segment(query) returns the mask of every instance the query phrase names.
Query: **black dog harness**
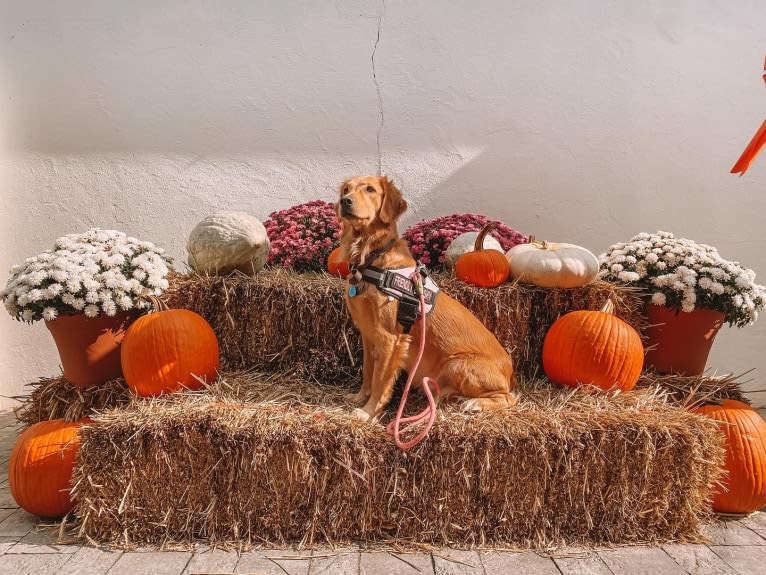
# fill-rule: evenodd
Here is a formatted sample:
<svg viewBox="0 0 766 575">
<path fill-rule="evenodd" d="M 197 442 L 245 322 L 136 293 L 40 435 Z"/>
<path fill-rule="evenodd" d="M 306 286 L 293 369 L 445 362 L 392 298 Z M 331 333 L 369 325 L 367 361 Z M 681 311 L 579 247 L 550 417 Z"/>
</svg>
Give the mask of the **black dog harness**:
<svg viewBox="0 0 766 575">
<path fill-rule="evenodd" d="M 353 270 L 348 280 L 352 284 L 348 293 L 350 297 L 356 297 L 358 290 L 356 283 L 363 281 L 375 285 L 380 291 L 399 302 L 397 313 L 397 321 L 402 325 L 404 333 L 409 333 L 414 323 L 420 315 L 420 301 L 417 287 L 411 276 L 417 271 L 422 278 L 424 300 L 425 306 L 425 314 L 429 315 L 433 310 L 439 290 L 438 286 L 428 274 L 427 270 L 422 264 L 415 267 L 392 269 L 383 269 L 371 266 Z"/>
</svg>

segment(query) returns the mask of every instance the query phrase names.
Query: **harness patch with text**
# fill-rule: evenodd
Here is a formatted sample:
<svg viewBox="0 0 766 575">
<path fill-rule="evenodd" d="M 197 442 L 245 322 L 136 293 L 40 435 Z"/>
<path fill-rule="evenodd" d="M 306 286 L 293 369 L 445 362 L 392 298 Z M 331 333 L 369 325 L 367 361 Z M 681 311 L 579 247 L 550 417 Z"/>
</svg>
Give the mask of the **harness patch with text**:
<svg viewBox="0 0 766 575">
<path fill-rule="evenodd" d="M 363 280 L 374 285 L 381 291 L 399 301 L 399 307 L 396 320 L 404 327 L 404 333 L 409 333 L 412 325 L 420 314 L 420 300 L 414 283 L 411 277 L 417 268 L 413 267 L 393 269 L 382 269 L 369 266 L 361 272 Z M 438 286 L 425 271 L 421 271 L 424 290 L 423 296 L 425 307 L 424 311 L 426 315 L 430 314 L 434 307 L 439 290 Z"/>
</svg>

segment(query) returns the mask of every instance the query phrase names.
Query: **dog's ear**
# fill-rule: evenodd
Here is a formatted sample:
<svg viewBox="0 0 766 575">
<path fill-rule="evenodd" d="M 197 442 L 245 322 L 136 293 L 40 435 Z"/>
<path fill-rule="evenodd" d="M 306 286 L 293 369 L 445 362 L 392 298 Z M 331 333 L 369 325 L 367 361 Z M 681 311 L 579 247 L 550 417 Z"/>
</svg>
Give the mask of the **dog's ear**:
<svg viewBox="0 0 766 575">
<path fill-rule="evenodd" d="M 401 193 L 392 182 L 385 175 L 379 179 L 383 192 L 383 202 L 379 214 L 380 219 L 385 223 L 391 223 L 396 221 L 407 209 L 407 204 Z"/>
</svg>

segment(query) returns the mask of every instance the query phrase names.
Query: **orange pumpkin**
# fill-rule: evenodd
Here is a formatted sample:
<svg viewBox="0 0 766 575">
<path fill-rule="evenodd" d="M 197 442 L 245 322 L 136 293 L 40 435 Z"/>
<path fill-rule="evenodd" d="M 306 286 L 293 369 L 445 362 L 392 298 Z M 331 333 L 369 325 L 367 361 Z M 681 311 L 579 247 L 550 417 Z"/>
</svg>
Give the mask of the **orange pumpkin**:
<svg viewBox="0 0 766 575">
<path fill-rule="evenodd" d="M 466 283 L 482 287 L 494 287 L 500 285 L 508 280 L 510 270 L 508 262 L 503 252 L 492 249 L 483 250 L 484 238 L 497 226 L 497 222 L 490 222 L 483 227 L 476 239 L 474 246 L 474 251 L 462 254 L 455 262 L 455 272 L 457 277 Z"/>
<path fill-rule="evenodd" d="M 546 334 L 543 346 L 543 368 L 549 379 L 560 385 L 574 387 L 583 384 L 590 384 L 605 390 L 615 390 L 628 391 L 634 387 L 640 375 L 643 366 L 644 352 L 640 337 L 636 330 L 626 322 L 613 315 L 614 306 L 609 300 L 601 311 L 581 310 L 568 313 L 555 321 Z"/>
<path fill-rule="evenodd" d="M 139 396 L 154 396 L 186 389 L 194 390 L 203 387 L 203 381 L 211 382 L 215 380 L 219 363 L 219 350 L 217 338 L 212 328 L 201 315 L 186 309 L 165 309 L 147 314 L 135 320 L 126 333 L 121 346 L 121 359 L 125 380 L 129 388 Z M 155 299 L 155 307 L 160 303 Z"/>
<path fill-rule="evenodd" d="M 338 277 L 345 278 L 350 274 L 349 265 L 344 253 L 340 246 L 339 246 L 330 253 L 327 264 L 327 269 L 330 274 Z"/>
<path fill-rule="evenodd" d="M 766 423 L 754 408 L 740 401 L 726 399 L 718 403 L 705 404 L 695 409 L 697 413 L 703 414 L 717 421 L 726 438 L 726 456 L 724 466 L 727 475 L 722 480 L 724 490 L 714 490 L 712 503 L 714 511 L 732 513 L 749 513 L 766 506 Z"/>
<path fill-rule="evenodd" d="M 78 434 L 82 422 L 68 422 L 60 419 L 37 422 L 19 435 L 11 454 L 9 462 L 8 475 L 11 494 L 18 505 L 30 513 L 43 517 L 60 517 L 72 510 L 75 504 L 70 498 L 71 478 L 75 460 L 80 446 L 80 440 Z"/>
</svg>

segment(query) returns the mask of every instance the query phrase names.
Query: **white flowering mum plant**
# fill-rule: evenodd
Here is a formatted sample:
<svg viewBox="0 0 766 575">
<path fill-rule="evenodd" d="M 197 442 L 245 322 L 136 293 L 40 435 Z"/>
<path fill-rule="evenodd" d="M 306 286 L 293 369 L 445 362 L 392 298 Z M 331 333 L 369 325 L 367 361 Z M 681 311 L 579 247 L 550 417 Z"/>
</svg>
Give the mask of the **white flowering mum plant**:
<svg viewBox="0 0 766 575">
<path fill-rule="evenodd" d="M 141 241 L 118 231 L 95 228 L 84 233 L 67 235 L 57 239 L 54 248 L 27 259 L 24 264 L 12 267 L 10 277 L 5 288 L 0 294 L 6 309 L 15 319 L 31 323 L 41 319 L 50 321 L 61 315 L 84 314 L 89 317 L 101 315 L 113 316 L 122 311 L 139 310 L 152 307 L 145 297 L 151 295 L 160 295 L 168 286 L 167 276 L 171 259 L 165 255 L 163 250 L 150 242 Z"/>
<path fill-rule="evenodd" d="M 698 307 L 716 310 L 724 314 L 726 323 L 739 327 L 753 323 L 758 318 L 758 311 L 766 305 L 766 289 L 755 282 L 755 272 L 740 265 L 722 258 L 714 247 L 683 238 L 676 238 L 672 233 L 660 231 L 653 234 L 639 233 L 628 242 L 615 244 L 599 257 L 601 266 L 600 279 L 642 288 L 652 304 L 676 308 L 688 313 Z"/>
</svg>

